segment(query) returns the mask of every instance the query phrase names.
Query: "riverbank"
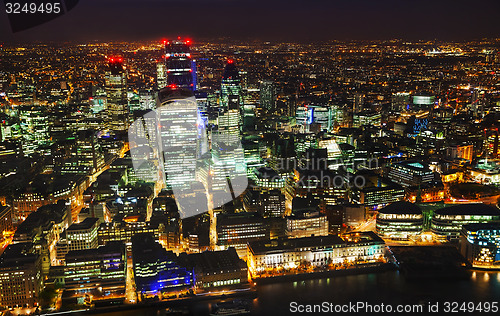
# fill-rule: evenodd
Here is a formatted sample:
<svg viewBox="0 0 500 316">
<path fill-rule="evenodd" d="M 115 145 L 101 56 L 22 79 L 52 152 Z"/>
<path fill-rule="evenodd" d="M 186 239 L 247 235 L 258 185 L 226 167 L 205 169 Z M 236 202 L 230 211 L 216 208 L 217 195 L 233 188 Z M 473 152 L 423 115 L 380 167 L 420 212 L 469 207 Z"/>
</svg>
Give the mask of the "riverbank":
<svg viewBox="0 0 500 316">
<path fill-rule="evenodd" d="M 294 274 L 282 275 L 262 278 L 258 278 L 252 279 L 257 285 L 261 285 L 274 283 L 285 282 L 290 282 L 308 280 L 319 279 L 337 276 L 342 276 L 362 274 L 383 272 L 397 269 L 394 265 L 390 263 L 380 263 L 376 264 L 371 264 L 368 266 L 356 266 L 351 268 L 325 271 L 308 273 Z"/>
<path fill-rule="evenodd" d="M 414 280 L 418 281 L 422 279 L 457 280 L 470 278 L 468 270 L 471 266 L 462 256 L 455 247 L 446 245 L 441 246 L 392 246 L 391 249 L 399 269 L 407 280 Z"/>
<path fill-rule="evenodd" d="M 230 291 L 222 293 L 212 294 L 206 294 L 172 300 L 157 301 L 149 302 L 143 302 L 135 304 L 129 304 L 117 305 L 80 310 L 53 312 L 55 313 L 40 314 L 43 315 L 52 316 L 70 313 L 73 315 L 94 314 L 101 314 L 121 312 L 152 309 L 157 310 L 161 309 L 185 307 L 206 301 L 236 299 L 237 298 L 252 299 L 257 297 L 257 293 L 255 289 L 251 288 L 238 291 Z"/>
</svg>

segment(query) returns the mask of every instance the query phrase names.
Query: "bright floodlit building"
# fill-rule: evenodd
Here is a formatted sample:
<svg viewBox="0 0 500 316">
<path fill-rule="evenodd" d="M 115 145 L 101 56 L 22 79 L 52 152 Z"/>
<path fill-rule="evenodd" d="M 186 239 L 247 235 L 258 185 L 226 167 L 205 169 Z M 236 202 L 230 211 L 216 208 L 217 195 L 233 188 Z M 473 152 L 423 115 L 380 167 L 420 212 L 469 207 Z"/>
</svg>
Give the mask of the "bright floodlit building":
<svg viewBox="0 0 500 316">
<path fill-rule="evenodd" d="M 247 252 L 247 263 L 251 274 L 254 275 L 267 269 L 282 268 L 289 269 L 298 267 L 304 263 L 309 263 L 313 266 L 322 266 L 329 263 L 333 264 L 351 262 L 374 262 L 384 258 L 385 254 L 385 242 L 373 232 L 357 232 L 338 236 L 339 235 L 322 236 L 290 239 L 266 240 L 251 242 L 248 243 Z"/>
<path fill-rule="evenodd" d="M 328 221 L 327 216 L 318 212 L 312 212 L 304 211 L 302 212 L 295 212 L 290 216 L 286 217 L 287 226 L 286 233 L 289 238 L 299 238 L 315 236 L 328 236 Z"/>
<path fill-rule="evenodd" d="M 183 189 L 188 188 L 196 179 L 196 159 L 198 152 L 198 132 L 197 128 L 198 116 L 198 110 L 196 102 L 190 90 L 177 88 L 177 86 L 173 85 L 160 90 L 158 98 L 157 113 L 160 126 L 159 130 L 161 139 L 161 146 L 163 153 L 164 171 L 166 175 L 166 184 L 167 188 L 179 188 Z"/>
<path fill-rule="evenodd" d="M 398 201 L 387 206 L 379 210 L 376 219 L 376 228 L 378 234 L 385 238 L 406 239 L 419 234 L 422 232 L 423 224 L 423 215 L 421 210 L 418 205 L 404 201 Z"/>
</svg>

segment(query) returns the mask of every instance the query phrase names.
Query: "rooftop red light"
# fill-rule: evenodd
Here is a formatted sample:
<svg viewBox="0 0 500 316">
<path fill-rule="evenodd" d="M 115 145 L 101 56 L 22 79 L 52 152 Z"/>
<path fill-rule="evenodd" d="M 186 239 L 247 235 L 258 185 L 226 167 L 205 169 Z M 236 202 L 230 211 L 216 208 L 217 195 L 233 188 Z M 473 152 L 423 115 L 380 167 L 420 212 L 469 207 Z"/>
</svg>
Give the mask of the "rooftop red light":
<svg viewBox="0 0 500 316">
<path fill-rule="evenodd" d="M 115 63 L 115 62 L 119 63 L 123 62 L 123 58 L 121 57 L 110 57 L 109 60 L 110 63 Z"/>
</svg>

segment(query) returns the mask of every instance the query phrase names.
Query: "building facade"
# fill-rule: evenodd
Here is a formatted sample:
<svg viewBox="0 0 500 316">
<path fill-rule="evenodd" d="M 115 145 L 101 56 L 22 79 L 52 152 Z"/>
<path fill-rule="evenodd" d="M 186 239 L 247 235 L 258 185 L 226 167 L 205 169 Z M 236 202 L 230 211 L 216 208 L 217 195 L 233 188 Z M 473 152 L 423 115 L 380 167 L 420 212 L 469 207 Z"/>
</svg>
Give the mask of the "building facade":
<svg viewBox="0 0 500 316">
<path fill-rule="evenodd" d="M 471 263 L 473 267 L 498 269 L 500 266 L 500 223 L 482 223 L 480 224 L 468 224 L 463 226 L 460 235 L 460 250 L 462 255 Z"/>
<path fill-rule="evenodd" d="M 401 185 L 404 187 L 417 186 L 423 183 L 432 182 L 434 179 L 434 174 L 429 168 L 421 162 L 415 161 L 403 161 L 398 163 L 391 165 L 390 170 L 388 176 L 392 181 Z"/>
<path fill-rule="evenodd" d="M 478 203 L 479 204 L 461 204 L 439 209 L 435 211 L 431 221 L 431 230 L 438 239 L 454 241 L 458 241 L 463 225 L 469 224 L 488 223 L 496 223 L 500 222 L 500 210 L 496 207 Z"/>
<path fill-rule="evenodd" d="M 309 264 L 315 267 L 323 266 L 330 263 L 337 264 L 342 264 L 348 262 L 374 262 L 385 257 L 385 242 L 373 232 L 358 232 L 356 233 L 351 233 L 340 236 L 335 235 L 290 239 L 285 239 L 270 241 L 263 241 L 249 242 L 248 247 L 247 262 L 251 275 L 254 276 L 267 269 L 283 268 L 286 269 L 296 268 L 303 264 Z"/>
<path fill-rule="evenodd" d="M 70 292 L 68 297 L 82 297 L 87 293 L 92 295 L 93 300 L 104 299 L 111 294 L 115 297 L 124 297 L 126 285 L 126 263 L 125 248 L 123 242 L 112 242 L 94 249 L 90 249 L 71 251 L 65 255 L 64 276 L 64 290 Z"/>
<path fill-rule="evenodd" d="M 42 288 L 41 259 L 33 250 L 33 245 L 29 243 L 10 244 L 0 257 L 0 304 L 4 307 L 19 307 L 26 306 L 31 307 L 35 306 L 38 301 L 38 296 Z"/>
<path fill-rule="evenodd" d="M 123 65 L 123 59 L 120 57 L 110 57 L 109 62 L 105 77 L 105 87 L 107 99 L 107 111 L 109 126 L 110 129 L 117 131 L 124 131 L 128 129 L 129 124 L 128 119 L 129 115 L 128 111 L 127 92 L 127 75 Z"/>
<path fill-rule="evenodd" d="M 378 234 L 385 238 L 408 239 L 421 233 L 423 228 L 423 214 L 419 207 L 415 204 L 403 201 L 399 201 L 391 204 L 379 210 L 376 219 L 376 228 Z"/>
</svg>

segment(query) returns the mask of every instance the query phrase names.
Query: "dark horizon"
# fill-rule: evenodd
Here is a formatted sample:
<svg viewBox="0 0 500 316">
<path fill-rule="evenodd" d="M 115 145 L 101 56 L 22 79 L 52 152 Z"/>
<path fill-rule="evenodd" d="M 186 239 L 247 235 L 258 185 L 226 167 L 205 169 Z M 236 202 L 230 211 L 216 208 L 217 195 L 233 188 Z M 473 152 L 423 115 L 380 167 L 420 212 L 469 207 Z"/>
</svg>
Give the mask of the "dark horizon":
<svg viewBox="0 0 500 316">
<path fill-rule="evenodd" d="M 309 42 L 335 40 L 386 40 L 390 39 L 458 41 L 500 37 L 499 12 L 500 2 L 492 0 L 479 0 L 474 2 L 446 0 L 435 2 L 429 0 L 415 1 L 384 0 L 380 1 L 358 0 L 347 3 L 322 0 L 313 1 L 295 0 L 253 1 L 245 0 L 239 1 L 217 0 L 206 1 L 196 0 L 182 1 L 140 0 L 82 0 L 75 8 L 64 15 L 50 22 L 22 32 L 12 33 L 5 12 L 0 19 L 0 42 L 65 41 L 83 42 L 90 41 L 145 41 L 180 35 L 200 39 L 228 37 L 233 39 L 248 40 L 298 42 Z"/>
</svg>

